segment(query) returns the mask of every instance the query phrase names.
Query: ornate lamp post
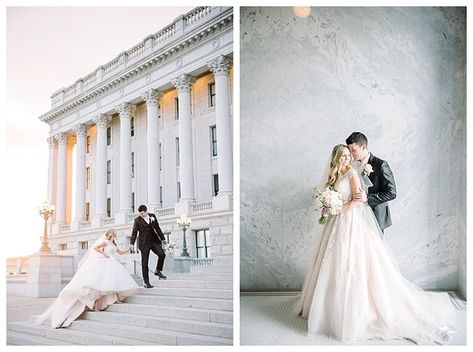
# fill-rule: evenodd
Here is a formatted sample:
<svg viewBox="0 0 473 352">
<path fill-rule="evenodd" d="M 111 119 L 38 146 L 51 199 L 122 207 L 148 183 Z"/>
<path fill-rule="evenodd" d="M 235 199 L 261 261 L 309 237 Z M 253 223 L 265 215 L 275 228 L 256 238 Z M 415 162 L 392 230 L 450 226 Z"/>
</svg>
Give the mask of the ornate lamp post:
<svg viewBox="0 0 473 352">
<path fill-rule="evenodd" d="M 192 220 L 185 215 L 181 215 L 181 216 L 177 221 L 178 226 L 183 230 L 183 245 L 181 255 L 181 257 L 189 257 L 189 254 L 187 249 L 186 238 L 186 230 L 190 225 Z"/>
<path fill-rule="evenodd" d="M 44 225 L 44 233 L 42 239 L 42 244 L 40 249 L 40 253 L 51 253 L 51 249 L 50 249 L 48 244 L 47 223 L 48 219 L 53 215 L 55 209 L 54 205 L 50 204 L 48 200 L 47 200 L 43 202 L 43 203 L 38 209 L 40 214 L 44 219 L 45 220 Z"/>
</svg>

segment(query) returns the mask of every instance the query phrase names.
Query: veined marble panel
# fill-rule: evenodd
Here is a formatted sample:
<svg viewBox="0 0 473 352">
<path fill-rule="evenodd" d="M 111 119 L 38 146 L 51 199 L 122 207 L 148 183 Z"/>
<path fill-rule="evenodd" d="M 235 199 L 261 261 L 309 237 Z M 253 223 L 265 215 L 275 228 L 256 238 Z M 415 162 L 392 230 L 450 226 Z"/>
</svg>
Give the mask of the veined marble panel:
<svg viewBox="0 0 473 352">
<path fill-rule="evenodd" d="M 322 177 L 328 166 L 330 151 L 335 144 L 342 143 L 352 131 L 363 131 L 368 137 L 370 151 L 389 162 L 396 180 L 398 197 L 390 203 L 394 225 L 386 230 L 386 240 L 405 276 L 423 288 L 458 288 L 466 295 L 466 200 L 465 196 L 466 184 L 466 8 L 395 7 L 387 8 L 312 7 L 311 16 L 305 19 L 295 18 L 291 7 L 251 8 L 241 8 L 241 96 L 240 100 L 241 172 L 241 290 L 297 290 L 301 287 L 311 259 L 317 250 L 322 228 L 317 222 L 318 215 L 311 189 L 323 182 Z"/>
</svg>

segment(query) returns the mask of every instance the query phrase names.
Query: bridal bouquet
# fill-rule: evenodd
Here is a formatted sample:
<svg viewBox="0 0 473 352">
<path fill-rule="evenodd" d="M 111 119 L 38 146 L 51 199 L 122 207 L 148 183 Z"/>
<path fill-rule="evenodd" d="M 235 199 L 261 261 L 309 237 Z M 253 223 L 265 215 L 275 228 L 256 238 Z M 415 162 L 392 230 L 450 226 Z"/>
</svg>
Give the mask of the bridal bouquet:
<svg viewBox="0 0 473 352">
<path fill-rule="evenodd" d="M 325 224 L 327 221 L 329 215 L 335 215 L 343 208 L 343 203 L 342 194 L 338 193 L 328 187 L 323 191 L 318 188 L 315 188 L 314 191 L 316 199 L 320 202 L 320 207 L 322 211 L 322 216 L 318 219 L 319 224 Z"/>
<path fill-rule="evenodd" d="M 178 247 L 176 244 L 177 243 L 171 242 L 173 243 L 166 243 L 165 246 L 166 252 L 169 254 L 173 254 L 174 252 Z"/>
</svg>

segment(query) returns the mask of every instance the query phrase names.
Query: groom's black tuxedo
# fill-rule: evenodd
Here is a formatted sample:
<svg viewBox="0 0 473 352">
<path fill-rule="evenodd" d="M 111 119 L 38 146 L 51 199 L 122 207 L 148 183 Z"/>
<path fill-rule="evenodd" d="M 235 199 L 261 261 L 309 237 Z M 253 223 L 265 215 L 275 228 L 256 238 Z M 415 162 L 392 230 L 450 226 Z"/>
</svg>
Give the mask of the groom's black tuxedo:
<svg viewBox="0 0 473 352">
<path fill-rule="evenodd" d="M 156 271 L 162 271 L 164 264 L 165 254 L 160 243 L 166 239 L 160 228 L 155 214 L 148 213 L 149 219 L 149 224 L 140 216 L 135 219 L 131 237 L 130 244 L 134 245 L 138 233 L 139 233 L 138 240 L 138 247 L 141 253 L 141 260 L 143 280 L 145 284 L 149 284 L 148 265 L 150 251 L 153 251 L 158 257 Z"/>
<path fill-rule="evenodd" d="M 368 163 L 372 165 L 373 171 L 368 177 L 374 186 L 368 187 L 368 202 L 374 213 L 379 225 L 382 230 L 392 225 L 391 217 L 388 202 L 396 198 L 396 188 L 393 174 L 387 162 L 371 154 L 369 158 Z"/>
</svg>

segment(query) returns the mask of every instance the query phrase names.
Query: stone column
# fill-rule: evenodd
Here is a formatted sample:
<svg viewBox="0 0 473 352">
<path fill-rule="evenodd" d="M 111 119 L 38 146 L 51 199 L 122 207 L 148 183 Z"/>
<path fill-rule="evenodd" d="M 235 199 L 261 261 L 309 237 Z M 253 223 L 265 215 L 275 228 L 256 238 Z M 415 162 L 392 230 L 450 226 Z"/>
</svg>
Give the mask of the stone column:
<svg viewBox="0 0 473 352">
<path fill-rule="evenodd" d="M 56 205 L 54 200 L 53 197 L 53 191 L 54 159 L 54 144 L 55 142 L 54 137 L 49 137 L 47 140 L 49 148 L 49 153 L 48 174 L 48 179 L 47 198 L 50 203 Z"/>
<path fill-rule="evenodd" d="M 56 203 L 56 224 L 64 224 L 66 221 L 66 205 L 67 183 L 67 155 L 68 133 L 61 132 L 57 134 L 55 138 L 58 144 L 57 186 L 57 190 L 56 194 L 57 198 Z"/>
<path fill-rule="evenodd" d="M 191 118 L 191 96 L 190 92 L 192 86 L 195 82 L 195 78 L 186 74 L 182 74 L 171 82 L 177 88 L 178 92 L 179 124 L 178 123 L 179 135 L 180 165 L 181 202 L 191 201 L 195 201 L 194 184 L 193 161 L 192 127 Z"/>
<path fill-rule="evenodd" d="M 159 153 L 159 126 L 158 124 L 159 120 L 158 103 L 162 93 L 152 89 L 140 95 L 146 101 L 147 107 L 147 183 L 148 207 L 152 212 L 156 208 L 161 206 L 160 201 L 160 176 Z"/>
<path fill-rule="evenodd" d="M 107 128 L 109 120 L 109 117 L 105 115 L 100 115 L 95 118 L 96 128 L 96 155 L 95 178 L 95 218 L 107 217 L 107 178 L 106 180 L 107 172 Z"/>
<path fill-rule="evenodd" d="M 128 213 L 132 211 L 131 206 L 132 181 L 131 166 L 131 117 L 133 105 L 127 103 L 123 103 L 114 109 L 120 114 L 120 213 Z"/>
<path fill-rule="evenodd" d="M 232 60 L 224 56 L 220 56 L 208 63 L 208 66 L 213 73 L 215 78 L 216 100 L 216 121 L 217 143 L 218 163 L 219 195 L 230 194 L 233 192 L 233 165 L 232 142 L 232 134 L 230 112 L 229 81 L 229 70 Z"/>
<path fill-rule="evenodd" d="M 75 191 L 75 206 L 74 221 L 78 222 L 85 219 L 85 206 L 86 184 L 86 148 L 87 130 L 87 126 L 83 124 L 78 124 L 74 129 L 76 136 L 76 158 L 75 181 L 76 190 Z"/>
</svg>

